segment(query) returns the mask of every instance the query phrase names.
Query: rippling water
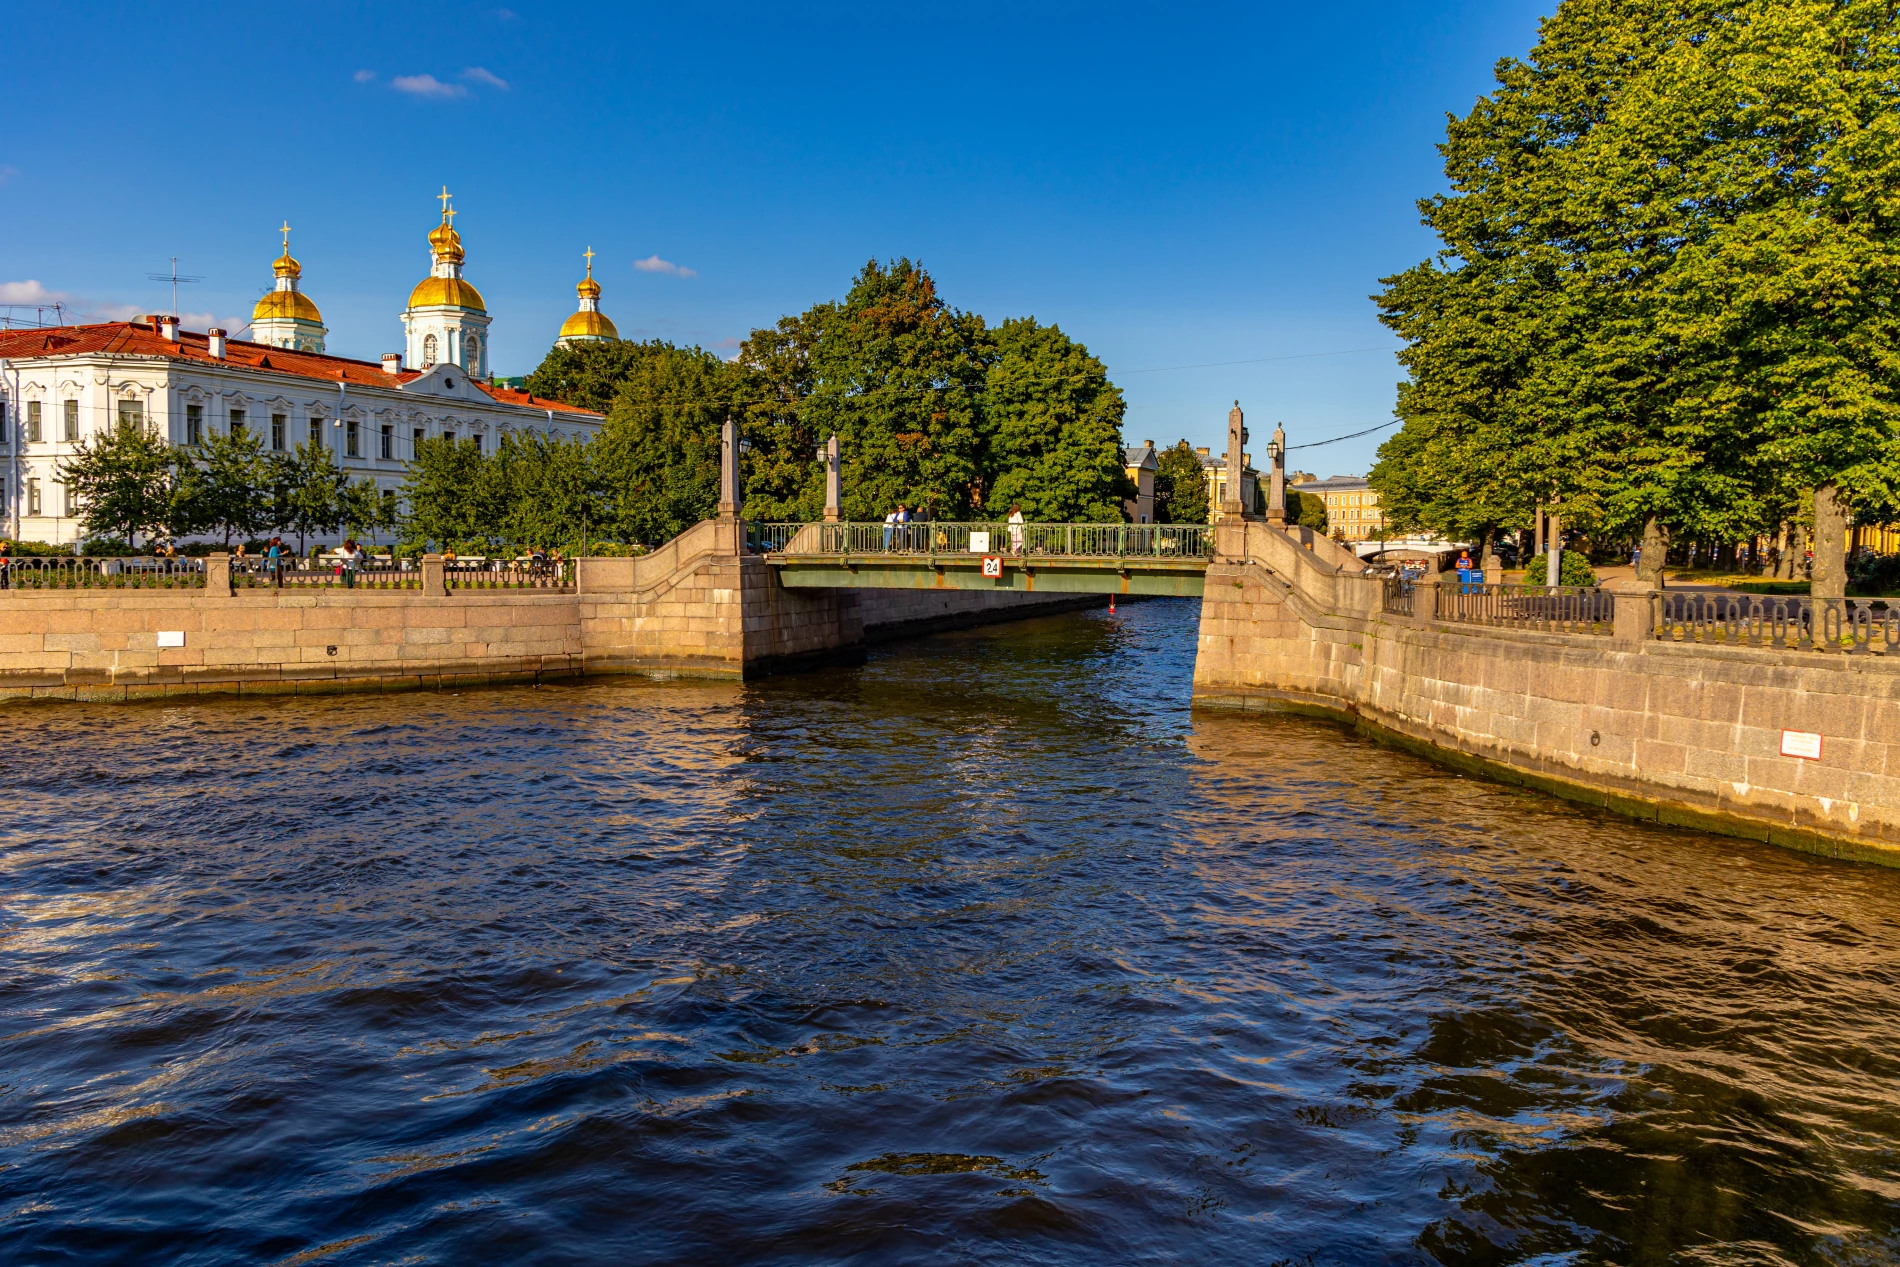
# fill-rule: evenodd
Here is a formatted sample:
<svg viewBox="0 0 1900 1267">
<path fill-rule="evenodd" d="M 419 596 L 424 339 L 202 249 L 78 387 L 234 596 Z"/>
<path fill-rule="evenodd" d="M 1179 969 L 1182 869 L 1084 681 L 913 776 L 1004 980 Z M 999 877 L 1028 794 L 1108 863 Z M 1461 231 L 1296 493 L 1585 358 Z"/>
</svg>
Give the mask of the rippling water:
<svg viewBox="0 0 1900 1267">
<path fill-rule="evenodd" d="M 864 667 L 736 685 L 642 684 L 162 706 L 8 709 L 0 743 L 10 784 L 0 858 L 0 1260 L 66 1263 L 1892 1263 L 1900 1248 L 1900 874 L 1624 821 L 1458 776 L 1320 722 L 1188 713 L 1195 605 L 1161 602 L 928 639 L 881 651 Z"/>
</svg>

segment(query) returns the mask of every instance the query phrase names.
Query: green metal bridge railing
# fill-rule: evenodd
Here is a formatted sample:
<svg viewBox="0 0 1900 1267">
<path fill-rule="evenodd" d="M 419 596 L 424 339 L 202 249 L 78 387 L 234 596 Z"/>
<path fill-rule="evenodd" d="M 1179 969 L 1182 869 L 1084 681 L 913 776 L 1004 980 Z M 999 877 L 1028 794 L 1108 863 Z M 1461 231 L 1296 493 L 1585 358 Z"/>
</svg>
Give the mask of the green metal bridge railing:
<svg viewBox="0 0 1900 1267">
<path fill-rule="evenodd" d="M 922 557 L 988 555 L 1090 559 L 1138 558 L 1204 560 L 1213 555 L 1213 528 L 1207 525 L 1106 524 L 1102 523 L 1050 524 L 933 521 L 903 524 L 871 523 L 748 523 L 748 544 L 754 553 L 792 555 L 880 555 Z"/>
</svg>

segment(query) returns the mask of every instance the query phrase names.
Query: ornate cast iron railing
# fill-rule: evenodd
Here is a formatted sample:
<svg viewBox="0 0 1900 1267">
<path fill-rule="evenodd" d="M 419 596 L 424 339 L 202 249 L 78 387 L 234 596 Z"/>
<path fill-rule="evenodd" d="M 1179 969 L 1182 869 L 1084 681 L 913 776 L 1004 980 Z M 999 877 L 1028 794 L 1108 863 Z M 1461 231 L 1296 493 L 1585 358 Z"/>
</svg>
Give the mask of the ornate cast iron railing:
<svg viewBox="0 0 1900 1267">
<path fill-rule="evenodd" d="M 1900 650 L 1900 607 L 1885 599 L 1818 600 L 1805 598 L 1703 593 L 1673 593 L 1666 591 L 1655 598 L 1655 635 L 1658 639 L 1702 644 L 1785 649 L 1832 649 L 1861 654 L 1892 654 Z"/>
<path fill-rule="evenodd" d="M 868 523 L 748 523 L 748 542 L 755 553 L 931 556 L 956 555 L 998 555 L 1045 558 L 1141 558 L 1202 560 L 1212 556 L 1214 530 L 1208 525 L 1104 524 L 1021 524 L 935 521 L 904 524 Z"/>
<path fill-rule="evenodd" d="M 0 576 L 8 587 L 23 589 L 124 588 L 203 588 L 205 584 L 204 560 L 196 558 L 175 559 L 150 557 L 103 558 L 54 556 L 9 558 Z"/>
<path fill-rule="evenodd" d="M 1508 585 L 1450 581 L 1434 586 L 1434 616 L 1441 621 L 1550 632 L 1609 636 L 1613 631 L 1614 595 L 1594 587 Z"/>
<path fill-rule="evenodd" d="M 1384 593 L 1383 610 L 1388 614 L 1410 616 L 1414 613 L 1417 588 L 1414 578 L 1403 574 L 1386 576 L 1383 580 Z"/>
</svg>

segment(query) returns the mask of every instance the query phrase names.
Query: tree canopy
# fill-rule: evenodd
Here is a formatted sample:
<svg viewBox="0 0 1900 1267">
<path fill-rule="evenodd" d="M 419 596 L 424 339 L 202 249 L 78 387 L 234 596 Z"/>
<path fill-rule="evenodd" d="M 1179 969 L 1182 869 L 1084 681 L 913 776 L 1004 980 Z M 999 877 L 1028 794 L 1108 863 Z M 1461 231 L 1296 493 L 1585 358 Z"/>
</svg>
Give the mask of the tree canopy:
<svg viewBox="0 0 1900 1267">
<path fill-rule="evenodd" d="M 1406 341 L 1397 412 L 1404 427 L 1383 446 L 1371 477 L 1390 523 L 1464 538 L 1529 525 L 1536 502 L 1557 503 L 1567 524 L 1623 536 L 1669 533 L 1732 541 L 1801 515 L 1796 503 L 1845 504 L 1864 516 L 1891 516 L 1900 475 L 1900 316 L 1892 302 L 1900 272 L 1895 232 L 1900 123 L 1891 98 L 1900 56 L 1891 6 L 1856 0 L 1563 0 L 1526 59 L 1500 62 L 1495 90 L 1450 124 L 1442 147 L 1449 192 L 1419 203 L 1442 248 L 1437 257 L 1383 281 L 1381 319 Z"/>
</svg>

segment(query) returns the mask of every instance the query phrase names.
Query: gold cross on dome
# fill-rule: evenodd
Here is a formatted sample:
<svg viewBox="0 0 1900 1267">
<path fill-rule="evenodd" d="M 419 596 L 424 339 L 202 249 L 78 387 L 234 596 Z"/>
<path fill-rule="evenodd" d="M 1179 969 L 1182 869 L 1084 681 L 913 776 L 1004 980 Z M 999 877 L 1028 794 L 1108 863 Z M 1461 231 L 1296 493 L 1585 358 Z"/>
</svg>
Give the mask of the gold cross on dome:
<svg viewBox="0 0 1900 1267">
<path fill-rule="evenodd" d="M 446 223 L 447 218 L 450 213 L 448 204 L 451 196 L 444 185 L 438 199 L 443 205 L 443 212 Z"/>
<path fill-rule="evenodd" d="M 591 262 L 596 253 L 592 252 L 591 245 L 583 252 L 587 262 L 587 275 L 591 278 Z"/>
<path fill-rule="evenodd" d="M 283 240 L 284 250 L 287 255 L 288 251 L 288 236 L 291 229 L 286 220 L 281 229 L 283 236 Z"/>
<path fill-rule="evenodd" d="M 444 223 L 448 225 L 452 228 L 452 221 L 457 212 L 451 205 L 446 207 L 444 213 Z"/>
</svg>

